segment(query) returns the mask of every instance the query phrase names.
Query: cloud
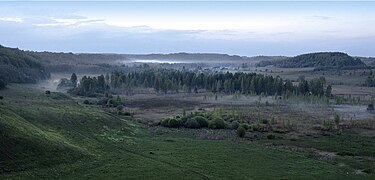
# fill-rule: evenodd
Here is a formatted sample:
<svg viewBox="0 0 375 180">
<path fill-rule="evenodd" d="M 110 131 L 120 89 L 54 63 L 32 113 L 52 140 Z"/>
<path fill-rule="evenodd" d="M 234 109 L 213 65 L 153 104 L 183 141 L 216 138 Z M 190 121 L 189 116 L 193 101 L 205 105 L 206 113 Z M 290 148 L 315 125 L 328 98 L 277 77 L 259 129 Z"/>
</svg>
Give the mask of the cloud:
<svg viewBox="0 0 375 180">
<path fill-rule="evenodd" d="M 332 17 L 320 15 L 315 15 L 310 17 L 321 20 L 330 20 L 334 18 Z"/>
<path fill-rule="evenodd" d="M 349 15 L 345 12 L 341 14 L 336 10 L 329 9 L 325 10 L 320 7 L 311 7 L 284 9 L 268 9 L 269 5 L 255 8 L 251 11 L 251 3 L 223 5 L 219 8 L 220 3 L 211 4 L 205 3 L 199 5 L 206 5 L 199 8 L 195 3 L 181 7 L 178 2 L 173 8 L 166 8 L 148 3 L 140 4 L 137 9 L 135 4 L 111 3 L 94 3 L 89 4 L 79 3 L 72 4 L 67 2 L 51 3 L 28 3 L 22 2 L 16 6 L 12 4 L 0 6 L 0 44 L 32 50 L 87 52 L 149 53 L 190 51 L 191 52 L 216 52 L 245 55 L 272 54 L 287 55 L 319 50 L 338 50 L 350 53 L 360 53 L 371 55 L 375 46 L 375 38 L 374 24 L 375 16 L 373 12 L 364 10 L 358 11 L 358 9 Z"/>
<path fill-rule="evenodd" d="M 19 23 L 23 22 L 23 19 L 22 18 L 14 17 L 0 17 L 0 21 L 15 22 Z"/>
<path fill-rule="evenodd" d="M 74 19 L 62 18 L 64 19 L 58 18 L 52 18 L 49 20 L 53 22 L 44 23 L 34 24 L 35 25 L 39 27 L 48 26 L 79 26 L 91 24 L 96 23 L 101 23 L 105 21 L 101 19 L 88 19 L 84 18 L 80 19 Z"/>
</svg>

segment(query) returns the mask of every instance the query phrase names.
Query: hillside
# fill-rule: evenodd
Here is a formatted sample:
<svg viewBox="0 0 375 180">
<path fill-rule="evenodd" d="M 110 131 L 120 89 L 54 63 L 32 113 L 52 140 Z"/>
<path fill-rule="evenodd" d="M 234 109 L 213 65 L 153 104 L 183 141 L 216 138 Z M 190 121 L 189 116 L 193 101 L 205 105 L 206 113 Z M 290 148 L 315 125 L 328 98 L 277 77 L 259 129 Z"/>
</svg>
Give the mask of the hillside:
<svg viewBox="0 0 375 180">
<path fill-rule="evenodd" d="M 0 76 L 2 80 L 6 82 L 19 83 L 34 83 L 40 80 L 46 79 L 50 77 L 50 73 L 42 63 L 41 63 L 39 58 L 31 56 L 27 54 L 23 51 L 15 48 L 9 48 L 0 46 Z"/>
<path fill-rule="evenodd" d="M 314 67 L 333 67 L 337 68 L 348 67 L 362 67 L 366 66 L 360 59 L 356 58 L 354 58 L 345 53 L 337 52 L 320 52 L 318 53 L 312 53 L 299 55 L 294 57 L 279 61 L 275 61 L 273 64 L 278 67 L 287 68 L 293 68 Z"/>
</svg>

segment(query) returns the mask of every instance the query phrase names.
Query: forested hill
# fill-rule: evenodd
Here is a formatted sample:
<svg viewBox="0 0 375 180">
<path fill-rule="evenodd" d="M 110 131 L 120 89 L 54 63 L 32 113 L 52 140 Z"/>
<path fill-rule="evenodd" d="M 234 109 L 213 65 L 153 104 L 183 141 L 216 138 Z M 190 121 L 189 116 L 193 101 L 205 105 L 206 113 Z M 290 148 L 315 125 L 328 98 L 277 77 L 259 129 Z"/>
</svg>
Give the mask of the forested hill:
<svg viewBox="0 0 375 180">
<path fill-rule="evenodd" d="M 11 48 L 5 47 L 0 45 L 0 81 L 7 83 L 11 82 L 14 83 L 33 83 L 39 80 L 46 79 L 50 77 L 50 73 L 49 72 L 40 61 L 40 59 L 36 57 L 29 55 L 24 51 L 15 48 Z"/>
<path fill-rule="evenodd" d="M 37 57 L 41 59 L 42 63 L 49 65 L 49 66 L 54 65 L 59 65 L 66 64 L 70 65 L 85 64 L 110 64 L 114 63 L 118 60 L 127 60 L 125 59 L 127 58 L 122 55 L 118 54 L 100 54 L 92 53 L 94 54 L 80 53 L 78 54 L 74 53 L 52 52 L 39 52 L 27 51 L 26 53 L 32 56 Z"/>
<path fill-rule="evenodd" d="M 358 58 L 354 58 L 345 53 L 337 52 L 320 52 L 318 53 L 314 53 L 304 54 L 293 57 L 283 60 L 274 62 L 274 65 L 278 67 L 289 68 L 315 67 L 334 67 L 338 68 L 347 67 L 362 67 L 367 66 Z"/>
</svg>

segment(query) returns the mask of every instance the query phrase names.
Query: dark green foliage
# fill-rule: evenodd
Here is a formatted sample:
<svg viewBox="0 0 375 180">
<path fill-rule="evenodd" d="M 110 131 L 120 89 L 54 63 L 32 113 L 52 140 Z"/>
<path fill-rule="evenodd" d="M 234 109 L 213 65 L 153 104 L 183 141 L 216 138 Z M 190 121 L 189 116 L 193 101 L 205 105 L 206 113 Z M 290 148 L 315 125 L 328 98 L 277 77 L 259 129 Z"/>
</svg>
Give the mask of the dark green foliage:
<svg viewBox="0 0 375 180">
<path fill-rule="evenodd" d="M 200 115 L 196 116 L 194 118 L 192 118 L 198 122 L 200 127 L 208 127 L 208 122 L 206 118 L 202 116 L 198 116 Z"/>
<path fill-rule="evenodd" d="M 338 68 L 347 67 L 364 67 L 366 66 L 360 59 L 351 57 L 345 53 L 337 52 L 320 52 L 318 53 L 313 53 L 305 54 L 297 56 L 283 60 L 274 62 L 274 65 L 285 68 L 292 68 L 313 67 L 334 67 Z"/>
<path fill-rule="evenodd" d="M 269 140 L 274 139 L 277 137 L 273 134 L 268 134 L 267 137 L 267 139 L 271 139 Z"/>
<path fill-rule="evenodd" d="M 225 111 L 222 109 L 217 109 L 211 112 L 203 112 L 199 111 L 191 112 L 191 113 L 184 116 L 181 116 L 177 115 L 176 117 L 172 118 L 167 118 L 163 120 L 160 121 L 160 125 L 167 127 L 178 127 L 182 126 L 188 128 L 203 128 L 207 127 L 211 129 L 226 129 L 224 128 L 236 129 L 240 126 L 238 122 L 238 112 L 237 112 L 233 110 L 229 111 Z M 170 123 L 171 119 L 174 119 L 178 121 L 177 126 L 171 125 L 175 122 Z M 240 125 L 246 129 L 244 125 Z M 231 123 L 228 126 L 227 123 Z"/>
<path fill-rule="evenodd" d="M 190 119 L 189 119 L 185 122 L 184 127 L 189 128 L 200 128 L 200 123 L 195 119 L 197 118 L 192 118 Z"/>
<path fill-rule="evenodd" d="M 340 122 L 340 118 L 339 114 L 335 114 L 334 118 L 334 122 L 336 126 L 338 126 Z"/>
<path fill-rule="evenodd" d="M 323 120 L 322 125 L 325 131 L 326 130 L 332 130 L 333 126 L 333 122 L 330 120 Z"/>
<path fill-rule="evenodd" d="M 18 49 L 9 48 L 0 46 L 0 76 L 3 82 L 24 83 L 34 83 L 39 80 L 48 79 L 50 76 L 50 74 L 44 66 L 40 63 L 40 59 L 26 54 L 25 52 Z M 0 85 L 1 87 L 1 82 Z"/>
<path fill-rule="evenodd" d="M 167 118 L 163 120 L 162 119 L 161 124 L 162 126 L 167 127 L 176 128 L 181 126 L 181 121 L 176 119 L 177 118 Z"/>
<path fill-rule="evenodd" d="M 88 101 L 87 99 L 83 101 L 83 104 L 90 104 L 89 99 Z"/>
<path fill-rule="evenodd" d="M 98 96 L 98 94 L 103 94 L 109 91 L 109 86 L 106 84 L 105 79 L 103 75 L 99 75 L 101 76 L 91 78 L 90 76 L 88 77 L 86 76 L 82 77 L 82 78 L 79 85 L 78 86 L 74 88 L 69 90 L 68 92 L 75 95 L 93 97 Z"/>
<path fill-rule="evenodd" d="M 168 126 L 171 127 L 179 127 L 181 125 L 180 121 L 174 118 L 170 118 L 168 122 Z"/>
<path fill-rule="evenodd" d="M 239 123 L 236 121 L 232 121 L 234 122 L 230 123 L 229 128 L 232 129 L 238 129 L 239 127 Z"/>
<path fill-rule="evenodd" d="M 208 125 L 207 118 L 203 116 L 206 114 L 200 112 L 196 112 L 185 116 L 179 117 L 181 116 L 177 116 L 174 118 L 167 118 L 161 121 L 160 124 L 161 125 L 167 127 L 178 127 L 182 126 L 188 128 L 201 128 L 208 127 Z"/>
<path fill-rule="evenodd" d="M 118 115 L 128 116 L 132 116 L 132 113 L 127 111 L 120 111 L 119 110 Z"/>
<path fill-rule="evenodd" d="M 295 93 L 319 95 L 324 94 L 324 88 L 325 82 L 324 78 L 314 79 L 309 82 L 307 80 L 300 83 L 301 87 L 293 85 L 291 81 L 284 81 L 279 76 L 275 77 L 252 73 L 244 73 L 240 72 L 234 73 L 198 73 L 187 71 L 183 71 L 167 69 L 160 69 L 158 70 L 149 70 L 138 72 L 125 73 L 116 71 L 111 74 L 110 87 L 114 89 L 119 89 L 124 88 L 126 89 L 138 87 L 147 88 L 154 88 L 155 91 L 159 93 L 177 93 L 181 90 L 187 92 L 198 91 L 200 89 L 204 89 L 215 93 L 219 92 L 224 93 L 233 93 L 252 94 L 279 95 L 290 92 L 291 93 Z M 215 94 L 215 99 L 217 99 L 217 94 Z"/>
<path fill-rule="evenodd" d="M 326 94 L 327 96 L 327 93 L 330 94 L 332 88 L 330 87 L 332 86 L 328 86 L 326 87 L 328 88 L 324 89 L 326 82 L 325 78 L 323 77 L 311 79 L 310 81 L 305 80 L 304 77 L 300 77 L 299 80 L 299 84 L 297 88 L 297 93 L 303 95 L 311 95 L 322 96 Z"/>
<path fill-rule="evenodd" d="M 76 75 L 74 72 L 71 76 L 70 81 L 73 87 L 76 87 L 77 85 L 77 80 L 78 80 Z"/>
<path fill-rule="evenodd" d="M 244 137 L 246 133 L 245 127 L 244 129 L 242 126 L 239 126 L 236 131 L 237 136 L 240 137 Z"/>
<path fill-rule="evenodd" d="M 328 85 L 325 92 L 325 96 L 329 98 L 330 96 L 331 98 L 332 90 L 332 86 L 330 85 Z"/>
<path fill-rule="evenodd" d="M 371 70 L 368 77 L 367 76 L 366 82 L 366 86 L 371 87 L 375 87 L 375 72 L 374 74 L 372 70 Z"/>
<path fill-rule="evenodd" d="M 117 110 L 121 112 L 123 110 L 124 106 L 122 105 L 118 105 L 117 108 Z"/>
<path fill-rule="evenodd" d="M 226 125 L 223 119 L 218 117 L 214 118 L 213 120 L 209 121 L 208 126 L 208 128 L 213 129 L 225 129 L 226 127 Z"/>
</svg>

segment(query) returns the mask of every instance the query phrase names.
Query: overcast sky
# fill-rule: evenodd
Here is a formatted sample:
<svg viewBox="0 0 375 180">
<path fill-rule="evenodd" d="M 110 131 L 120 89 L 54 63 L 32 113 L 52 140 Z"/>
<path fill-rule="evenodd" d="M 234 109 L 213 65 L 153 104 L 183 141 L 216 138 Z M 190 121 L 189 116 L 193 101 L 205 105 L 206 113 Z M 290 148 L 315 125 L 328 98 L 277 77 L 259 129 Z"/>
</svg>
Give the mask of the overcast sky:
<svg viewBox="0 0 375 180">
<path fill-rule="evenodd" d="M 343 51 L 351 55 L 370 56 L 375 56 L 375 2 L 0 2 L 0 44 L 27 50 L 67 52 L 142 53 L 202 52 L 213 52 L 253 56 L 258 55 L 294 55 L 308 52 L 325 51 Z"/>
</svg>

